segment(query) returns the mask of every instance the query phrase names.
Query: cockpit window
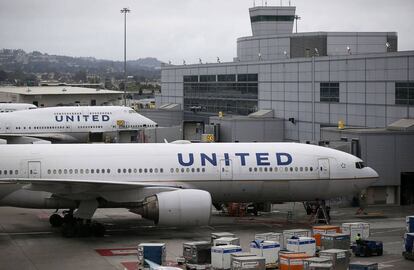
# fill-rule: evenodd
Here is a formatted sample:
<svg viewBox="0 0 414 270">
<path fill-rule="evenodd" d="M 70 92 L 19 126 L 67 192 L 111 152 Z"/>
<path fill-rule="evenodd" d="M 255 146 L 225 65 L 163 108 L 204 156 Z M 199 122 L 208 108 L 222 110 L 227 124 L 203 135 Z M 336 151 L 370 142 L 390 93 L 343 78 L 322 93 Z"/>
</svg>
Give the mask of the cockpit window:
<svg viewBox="0 0 414 270">
<path fill-rule="evenodd" d="M 127 112 L 132 113 L 137 113 L 135 110 L 131 109 Z"/>
<path fill-rule="evenodd" d="M 365 167 L 364 163 L 362 162 L 356 162 L 355 165 L 357 169 L 361 169 Z"/>
</svg>

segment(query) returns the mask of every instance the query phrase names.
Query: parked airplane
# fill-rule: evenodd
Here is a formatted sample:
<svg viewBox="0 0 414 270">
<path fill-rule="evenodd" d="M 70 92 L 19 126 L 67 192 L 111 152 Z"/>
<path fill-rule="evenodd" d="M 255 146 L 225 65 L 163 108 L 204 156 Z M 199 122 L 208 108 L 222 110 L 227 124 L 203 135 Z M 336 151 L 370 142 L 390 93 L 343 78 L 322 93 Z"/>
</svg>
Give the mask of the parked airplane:
<svg viewBox="0 0 414 270">
<path fill-rule="evenodd" d="M 38 107 L 32 104 L 20 103 L 0 103 L 0 113 L 10 112 L 22 110 L 35 109 Z"/>
<path fill-rule="evenodd" d="M 185 141 L 163 144 L 93 144 L 53 145 L 0 145 L 0 205 L 30 208 L 51 209 L 69 209 L 63 218 L 57 214 L 50 216 L 50 223 L 54 226 L 64 225 L 64 234 L 73 235 L 76 230 L 90 230 L 92 224 L 94 229 L 102 233 L 102 226 L 89 222 L 98 207 L 115 207 L 126 208 L 157 224 L 174 226 L 203 225 L 209 223 L 212 202 L 278 202 L 323 200 L 349 194 L 354 194 L 369 186 L 378 178 L 378 174 L 371 168 L 365 167 L 361 159 L 341 151 L 313 145 L 293 143 L 223 143 L 195 144 Z"/>
<path fill-rule="evenodd" d="M 106 136 L 115 137 L 117 131 L 122 131 L 137 130 L 144 127 L 155 127 L 157 124 L 153 121 L 139 114 L 131 108 L 118 106 L 96 106 L 92 107 L 72 106 L 70 107 L 51 107 L 20 111 L 4 114 L 0 114 L 0 138 L 5 139 L 10 143 L 36 143 L 50 141 L 62 143 L 77 142 L 103 141 Z"/>
</svg>

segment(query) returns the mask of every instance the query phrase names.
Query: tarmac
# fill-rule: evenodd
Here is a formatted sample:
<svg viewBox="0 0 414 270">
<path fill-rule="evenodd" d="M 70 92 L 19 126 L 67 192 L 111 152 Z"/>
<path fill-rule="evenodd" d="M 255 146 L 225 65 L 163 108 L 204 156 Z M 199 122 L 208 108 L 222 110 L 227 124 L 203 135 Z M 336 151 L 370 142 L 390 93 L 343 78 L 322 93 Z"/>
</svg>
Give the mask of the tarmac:
<svg viewBox="0 0 414 270">
<path fill-rule="evenodd" d="M 275 205 L 276 211 L 269 213 L 262 213 L 258 216 L 230 217 L 219 212 L 214 212 L 212 217 L 210 226 L 183 229 L 155 227 L 151 223 L 124 209 L 99 209 L 94 217 L 98 221 L 105 224 L 107 231 L 104 237 L 70 238 L 62 238 L 59 228 L 51 228 L 48 219 L 53 210 L 44 210 L 0 207 L 0 269 L 35 269 L 39 270 L 60 269 L 97 269 L 101 270 L 112 269 L 137 269 L 137 261 L 136 248 L 139 243 L 148 242 L 157 242 L 166 243 L 167 251 L 167 261 L 170 265 L 174 265 L 177 257 L 182 256 L 182 244 L 189 241 L 202 240 L 210 240 L 211 232 L 231 232 L 240 237 L 241 245 L 244 251 L 249 251 L 249 242 L 253 240 L 256 233 L 273 232 L 280 232 L 285 229 L 300 228 L 311 228 L 313 224 L 309 219 L 300 203 L 295 203 Z M 414 269 L 414 261 L 405 260 L 401 255 L 403 247 L 403 236 L 406 230 L 405 217 L 409 215 L 414 215 L 414 206 L 377 206 L 367 208 L 367 213 L 381 213 L 375 215 L 355 216 L 356 208 L 341 208 L 333 207 L 331 211 L 332 225 L 339 225 L 344 222 L 368 222 L 371 226 L 371 239 L 384 241 L 384 255 L 379 257 L 359 258 L 352 255 L 351 262 L 362 261 L 379 262 L 379 269 Z M 294 214 L 288 219 L 288 211 Z"/>
</svg>

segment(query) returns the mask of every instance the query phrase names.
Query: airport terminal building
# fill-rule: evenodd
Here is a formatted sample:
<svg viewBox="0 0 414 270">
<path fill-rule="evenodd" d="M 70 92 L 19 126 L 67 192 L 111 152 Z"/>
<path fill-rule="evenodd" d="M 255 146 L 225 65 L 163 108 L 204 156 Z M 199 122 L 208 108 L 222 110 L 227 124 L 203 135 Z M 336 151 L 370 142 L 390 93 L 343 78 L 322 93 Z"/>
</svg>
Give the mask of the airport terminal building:
<svg viewBox="0 0 414 270">
<path fill-rule="evenodd" d="M 161 94 L 155 97 L 157 107 L 178 104 L 184 112 L 184 121 L 201 120 L 209 124 L 219 115 L 240 117 L 270 111 L 282 129 L 283 140 L 318 143 L 322 140 L 339 139 L 346 135 L 347 139 L 360 138 L 359 152 L 352 152 L 365 160 L 380 173 L 380 179 L 375 188 L 371 189 L 369 203 L 412 203 L 414 197 L 403 202 L 401 188 L 403 182 L 414 183 L 414 165 L 410 162 L 391 168 L 387 167 L 389 159 L 385 158 L 393 148 L 394 161 L 401 159 L 414 160 L 414 121 L 401 133 L 405 140 L 397 140 L 393 131 L 387 131 L 387 127 L 398 120 L 414 118 L 414 51 L 398 51 L 398 40 L 396 32 L 327 32 L 293 33 L 296 8 L 291 6 L 278 7 L 260 6 L 249 9 L 252 32 L 252 36 L 238 38 L 237 43 L 237 55 L 233 62 L 186 65 L 166 65 L 162 67 Z M 366 140 L 365 130 L 360 133 L 342 133 L 334 136 L 324 129 L 338 127 L 338 122 L 349 128 L 370 129 L 382 129 L 372 133 L 376 140 Z M 243 137 L 254 137 L 257 131 L 256 126 L 242 129 Z M 386 142 L 378 147 L 366 144 L 369 141 Z M 404 187 L 404 192 L 414 193 L 414 186 Z"/>
<path fill-rule="evenodd" d="M 414 51 L 397 52 L 397 32 L 328 32 L 292 33 L 295 15 L 295 7 L 276 7 L 262 6 L 249 9 L 253 35 L 249 37 L 242 37 L 237 40 L 237 55 L 233 62 L 223 63 L 188 65 L 166 65 L 162 67 L 162 93 L 155 99 L 158 107 L 169 103 L 180 104 L 187 119 L 192 117 L 191 111 L 198 110 L 197 115 L 215 115 L 219 112 L 235 115 L 246 115 L 259 110 L 273 110 L 275 117 L 285 119 L 285 140 L 301 141 L 305 140 L 316 141 L 320 139 L 320 129 L 324 127 L 337 126 L 340 119 L 346 126 L 367 127 L 384 127 L 400 118 L 414 118 Z"/>
</svg>

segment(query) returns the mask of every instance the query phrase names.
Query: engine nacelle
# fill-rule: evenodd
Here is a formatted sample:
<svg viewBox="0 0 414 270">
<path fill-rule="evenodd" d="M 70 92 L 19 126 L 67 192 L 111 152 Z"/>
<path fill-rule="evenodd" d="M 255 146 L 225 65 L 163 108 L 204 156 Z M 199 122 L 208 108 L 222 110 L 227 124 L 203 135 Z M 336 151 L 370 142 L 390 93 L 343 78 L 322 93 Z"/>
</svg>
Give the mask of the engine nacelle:
<svg viewBox="0 0 414 270">
<path fill-rule="evenodd" d="M 159 193 L 144 200 L 144 204 L 140 212 L 143 218 L 153 220 L 155 224 L 169 226 L 193 226 L 208 225 L 210 220 L 212 200 L 210 193 L 201 190 L 191 189 L 184 189 L 182 190 L 168 191 Z"/>
</svg>

